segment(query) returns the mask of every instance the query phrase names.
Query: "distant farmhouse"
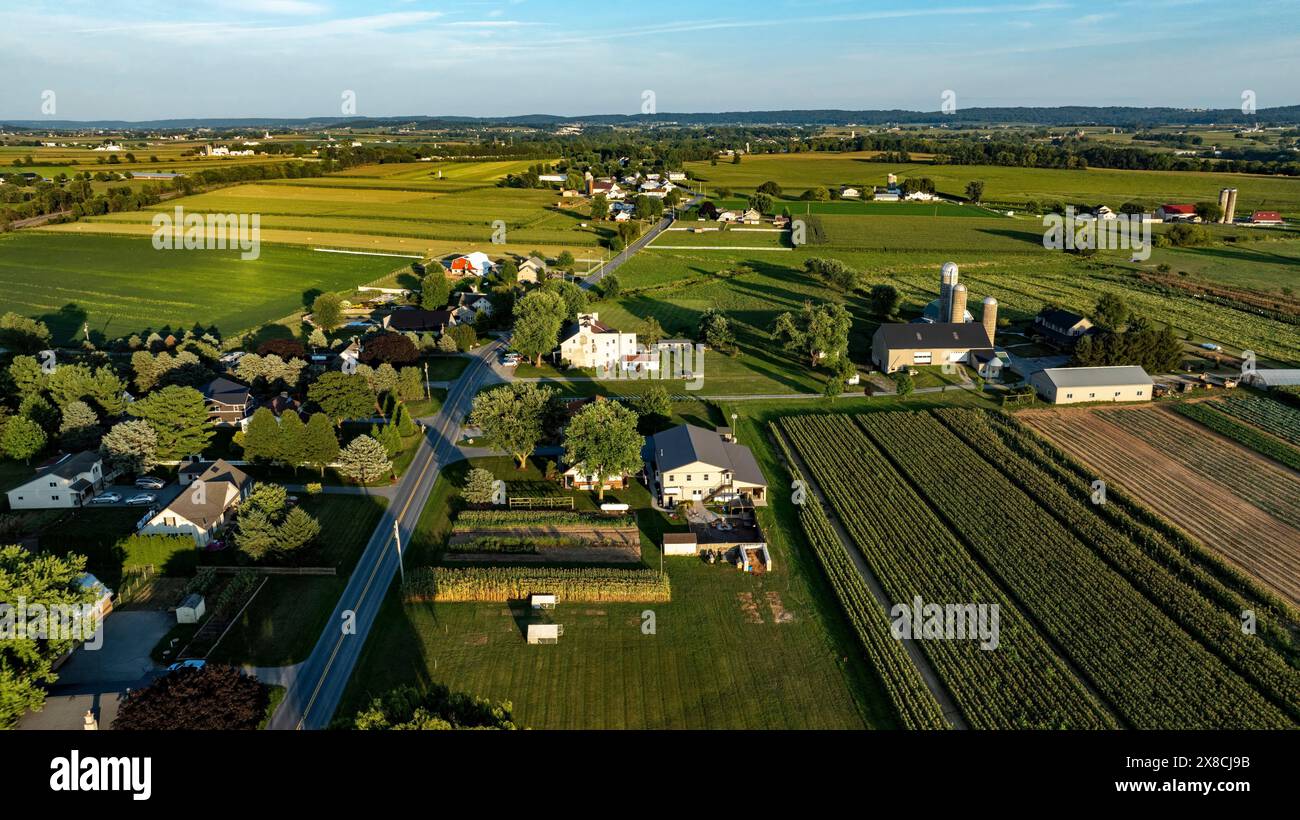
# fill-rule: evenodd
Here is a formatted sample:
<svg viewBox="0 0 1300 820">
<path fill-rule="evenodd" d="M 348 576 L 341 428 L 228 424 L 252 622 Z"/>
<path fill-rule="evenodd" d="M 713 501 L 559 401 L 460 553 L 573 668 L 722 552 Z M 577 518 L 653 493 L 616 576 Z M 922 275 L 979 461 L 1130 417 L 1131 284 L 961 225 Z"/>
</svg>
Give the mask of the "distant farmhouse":
<svg viewBox="0 0 1300 820">
<path fill-rule="evenodd" d="M 1102 366 L 1097 367 L 1051 368 L 1037 372 L 1030 377 L 1030 383 L 1044 400 L 1053 404 L 1070 404 L 1092 402 L 1124 402 L 1151 401 L 1155 382 L 1140 366 Z"/>
<path fill-rule="evenodd" d="M 1094 333 L 1095 329 L 1091 321 L 1082 315 L 1058 308 L 1044 308 L 1034 318 L 1034 330 L 1050 342 L 1065 349 L 1072 349 L 1082 337 Z"/>
</svg>

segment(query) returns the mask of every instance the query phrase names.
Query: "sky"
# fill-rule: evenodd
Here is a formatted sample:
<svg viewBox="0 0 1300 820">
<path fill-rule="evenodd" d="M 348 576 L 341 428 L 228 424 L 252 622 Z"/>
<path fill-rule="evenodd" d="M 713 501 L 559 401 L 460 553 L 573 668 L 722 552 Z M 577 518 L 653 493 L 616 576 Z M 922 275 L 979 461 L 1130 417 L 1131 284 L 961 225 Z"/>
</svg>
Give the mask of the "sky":
<svg viewBox="0 0 1300 820">
<path fill-rule="evenodd" d="M 1300 103 L 1300 0 L 1088 0 L 973 0 L 714 0 L 658 0 L 639 3 L 554 0 L 204 0 L 0 0 L 0 118 L 85 120 L 232 117 L 581 114 L 667 112 L 832 108 L 938 110 L 946 90 L 958 107 L 1108 105 L 1240 108 L 1243 91 L 1254 91 L 1258 108 Z M 348 91 L 356 110 L 344 110 Z"/>
</svg>

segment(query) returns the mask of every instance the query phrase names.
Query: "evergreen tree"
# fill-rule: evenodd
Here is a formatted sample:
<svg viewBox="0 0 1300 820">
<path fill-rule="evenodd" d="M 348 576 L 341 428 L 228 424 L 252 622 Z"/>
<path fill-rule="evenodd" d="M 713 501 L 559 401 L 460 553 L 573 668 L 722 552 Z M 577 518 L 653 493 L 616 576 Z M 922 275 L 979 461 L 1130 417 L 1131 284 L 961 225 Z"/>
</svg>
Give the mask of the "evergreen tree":
<svg viewBox="0 0 1300 820">
<path fill-rule="evenodd" d="M 322 531 L 319 522 L 300 507 L 294 507 L 287 514 L 278 528 L 278 544 L 277 551 L 283 553 L 289 553 L 300 549 L 314 541 Z"/>
<path fill-rule="evenodd" d="M 361 435 L 349 443 L 339 454 L 339 470 L 344 476 L 363 484 L 377 480 L 392 471 L 393 466 L 383 445 L 370 436 Z"/>
<path fill-rule="evenodd" d="M 62 446 L 69 451 L 77 451 L 96 447 L 102 434 L 97 413 L 83 401 L 77 400 L 69 403 L 63 408 L 62 419 L 59 430 Z"/>
<path fill-rule="evenodd" d="M 157 436 L 153 428 L 148 422 L 141 420 L 132 420 L 115 424 L 104 436 L 100 445 L 101 453 L 107 457 L 114 468 L 136 475 L 146 472 L 157 461 Z"/>
<path fill-rule="evenodd" d="M 179 459 L 192 454 L 201 454 L 211 440 L 213 433 L 209 418 L 207 406 L 202 394 L 192 388 L 176 386 L 168 386 L 130 404 L 128 411 L 131 415 L 144 419 L 153 427 L 157 436 L 158 446 L 157 456 L 161 460 Z"/>
<path fill-rule="evenodd" d="M 423 278 L 421 285 L 420 303 L 422 308 L 429 310 L 436 310 L 446 307 L 449 301 L 450 293 L 450 285 L 440 264 L 434 264 L 434 269 Z"/>
<path fill-rule="evenodd" d="M 263 407 L 256 410 L 249 421 L 247 428 L 243 433 L 243 449 L 245 458 L 251 461 L 266 462 L 279 462 L 283 460 L 281 449 L 281 432 L 279 423 L 270 409 Z"/>
<path fill-rule="evenodd" d="M 490 471 L 482 468 L 473 468 L 469 472 L 462 495 L 469 504 L 491 504 L 494 497 L 496 479 Z"/>
<path fill-rule="evenodd" d="M 304 429 L 303 446 L 303 461 L 318 468 L 323 478 L 326 466 L 337 459 L 340 449 L 336 433 L 330 421 L 326 415 L 318 413 L 311 416 Z"/>
<path fill-rule="evenodd" d="M 19 415 L 8 420 L 0 433 L 0 452 L 12 459 L 27 462 L 44 448 L 47 442 L 47 436 L 39 424 Z"/>
<path fill-rule="evenodd" d="M 279 457 L 282 462 L 292 466 L 296 474 L 299 466 L 305 462 L 306 436 L 306 429 L 300 415 L 295 410 L 285 410 L 280 418 Z"/>
</svg>

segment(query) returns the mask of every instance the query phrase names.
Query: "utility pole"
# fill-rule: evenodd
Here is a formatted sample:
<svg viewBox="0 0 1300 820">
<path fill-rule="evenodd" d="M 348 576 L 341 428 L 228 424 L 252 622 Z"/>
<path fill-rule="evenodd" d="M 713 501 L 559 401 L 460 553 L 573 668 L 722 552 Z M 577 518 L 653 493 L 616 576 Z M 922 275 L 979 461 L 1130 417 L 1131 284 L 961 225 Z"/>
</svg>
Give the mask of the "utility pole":
<svg viewBox="0 0 1300 820">
<path fill-rule="evenodd" d="M 423 363 L 424 373 L 424 382 L 426 397 L 427 400 L 431 399 L 431 391 L 428 372 L 428 364 L 427 360 Z"/>
<path fill-rule="evenodd" d="M 401 579 L 404 586 L 404 567 L 402 557 L 399 523 L 395 518 L 393 528 L 395 542 L 399 564 L 399 571 L 401 575 Z"/>
</svg>

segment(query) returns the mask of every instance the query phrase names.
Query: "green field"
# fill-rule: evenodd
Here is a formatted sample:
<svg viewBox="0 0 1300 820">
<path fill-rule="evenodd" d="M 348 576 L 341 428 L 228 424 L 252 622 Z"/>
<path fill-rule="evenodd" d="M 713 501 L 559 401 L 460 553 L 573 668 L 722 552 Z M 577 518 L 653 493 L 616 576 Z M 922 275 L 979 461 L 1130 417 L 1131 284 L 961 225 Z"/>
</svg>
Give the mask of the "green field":
<svg viewBox="0 0 1300 820">
<path fill-rule="evenodd" d="M 258 260 L 241 260 L 238 250 L 155 250 L 148 237 L 70 236 L 45 233 L 22 233 L 0 237 L 0 285 L 5 291 L 5 309 L 45 320 L 59 343 L 70 343 L 88 323 L 92 337 L 112 338 L 154 330 L 216 327 L 225 337 L 272 322 L 306 306 L 318 292 L 343 290 L 383 277 L 402 262 L 385 257 L 316 253 L 304 248 L 263 244 Z"/>
<path fill-rule="evenodd" d="M 393 685 L 436 682 L 481 696 L 512 701 L 517 721 L 533 728 L 857 728 L 895 725 L 871 672 L 851 651 L 818 580 L 812 582 L 795 562 L 794 533 L 775 524 L 774 511 L 760 511 L 778 570 L 764 576 L 749 576 L 721 564 L 710 566 L 690 557 L 664 558 L 673 586 L 673 603 L 653 605 L 657 628 L 652 636 L 641 632 L 643 604 L 560 605 L 554 616 L 565 625 L 565 635 L 557 646 L 527 646 L 511 609 L 500 604 L 404 604 L 390 592 L 338 714 L 346 715 Z M 448 531 L 448 510 L 466 465 L 460 464 L 444 473 L 429 500 L 411 546 L 410 563 L 435 560 Z M 658 535 L 667 523 L 659 514 L 641 510 L 643 560 L 652 567 L 659 566 Z M 541 483 L 536 464 L 521 476 L 506 458 L 475 460 L 508 482 Z M 619 497 L 640 508 L 648 498 L 639 484 Z"/>
<path fill-rule="evenodd" d="M 889 172 L 897 174 L 900 181 L 910 177 L 930 177 L 940 193 L 963 198 L 966 184 L 973 180 L 985 181 L 984 199 L 991 202 L 1051 201 L 1105 203 L 1114 208 L 1129 200 L 1155 206 L 1168 202 L 1217 201 L 1218 191 L 1225 186 L 1239 188 L 1238 214 L 1254 209 L 1270 209 L 1293 213 L 1300 209 L 1300 179 L 1258 175 L 1097 169 L 1075 170 L 985 166 L 935 165 L 924 163 L 884 163 L 871 161 L 866 153 L 746 155 L 740 164 L 699 162 L 685 164 L 709 192 L 721 186 L 748 193 L 769 179 L 783 186 L 785 196 L 797 197 L 807 188 L 872 185 L 885 186 Z"/>
<path fill-rule="evenodd" d="M 176 206 L 195 213 L 260 214 L 263 240 L 268 242 L 437 256 L 483 250 L 495 256 L 510 252 L 523 255 L 535 249 L 554 256 L 567 249 L 580 259 L 599 257 L 596 247 L 609 230 L 582 226 L 590 215 L 561 209 L 555 191 L 497 187 L 494 182 L 504 174 L 526 169 L 530 162 L 418 163 L 363 166 L 325 177 L 299 180 L 283 179 L 237 185 L 165 202 L 144 211 L 111 214 L 41 229 L 58 233 L 153 234 L 150 222 L 155 212 L 171 213 Z M 505 224 L 504 243 L 494 243 L 496 224 Z"/>
</svg>

